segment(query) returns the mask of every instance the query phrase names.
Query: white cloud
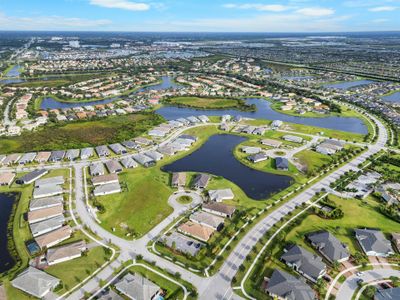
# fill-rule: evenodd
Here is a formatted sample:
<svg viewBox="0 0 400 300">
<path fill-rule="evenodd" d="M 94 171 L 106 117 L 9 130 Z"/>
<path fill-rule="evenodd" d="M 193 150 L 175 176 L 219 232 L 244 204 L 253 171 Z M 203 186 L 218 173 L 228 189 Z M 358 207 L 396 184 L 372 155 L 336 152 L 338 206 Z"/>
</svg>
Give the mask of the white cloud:
<svg viewBox="0 0 400 300">
<path fill-rule="evenodd" d="M 377 6 L 379 7 L 375 7 L 368 9 L 368 10 L 372 12 L 384 12 L 393 11 L 397 9 L 397 7 L 393 6 Z"/>
<path fill-rule="evenodd" d="M 372 22 L 378 24 L 385 23 L 389 21 L 390 20 L 382 18 L 380 19 L 376 19 L 372 20 Z"/>
<path fill-rule="evenodd" d="M 290 7 L 288 6 L 277 4 L 271 4 L 265 5 L 267 4 L 246 3 L 248 4 L 228 4 L 222 5 L 226 8 L 245 9 L 252 9 L 260 11 L 280 12 L 290 9 Z"/>
<path fill-rule="evenodd" d="M 96 20 L 71 17 L 55 16 L 22 17 L 8 16 L 1 12 L 0 13 L 0 29 L 3 30 L 71 30 L 77 30 L 94 29 L 99 30 L 98 27 L 106 26 L 112 24 L 111 20 L 103 19 L 96 19 Z"/>
<path fill-rule="evenodd" d="M 320 17 L 333 15 L 335 12 L 335 10 L 329 8 L 315 7 L 309 7 L 307 8 L 303 8 L 296 11 L 299 14 L 310 17 Z"/>
<path fill-rule="evenodd" d="M 135 2 L 124 0 L 90 0 L 90 4 L 102 7 L 109 8 L 115 8 L 133 11 L 143 11 L 148 10 L 150 9 L 150 5 L 146 3 Z"/>
</svg>

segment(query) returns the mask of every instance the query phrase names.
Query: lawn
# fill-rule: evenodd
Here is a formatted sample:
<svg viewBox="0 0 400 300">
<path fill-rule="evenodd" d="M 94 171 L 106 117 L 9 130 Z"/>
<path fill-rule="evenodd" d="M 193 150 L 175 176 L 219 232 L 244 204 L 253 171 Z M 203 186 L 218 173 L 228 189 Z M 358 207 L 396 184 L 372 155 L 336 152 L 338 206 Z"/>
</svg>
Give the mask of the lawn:
<svg viewBox="0 0 400 300">
<path fill-rule="evenodd" d="M 58 278 L 62 281 L 63 288 L 57 291 L 58 294 L 62 294 L 81 282 L 89 276 L 109 259 L 110 255 L 106 253 L 103 247 L 96 247 L 89 250 L 87 254 L 81 257 L 65 262 L 54 265 L 46 269 L 46 272 Z"/>
<path fill-rule="evenodd" d="M 331 157 L 327 155 L 322 154 L 315 151 L 309 150 L 304 150 L 294 155 L 294 157 L 298 159 L 300 163 L 306 166 L 308 172 L 313 172 L 313 171 L 318 169 L 323 165 L 325 165 L 331 162 Z"/>
<path fill-rule="evenodd" d="M 105 208 L 105 213 L 97 215 L 101 221 L 101 225 L 108 230 L 115 228 L 114 234 L 123 237 L 129 232 L 137 237 L 141 237 L 168 216 L 174 210 L 168 205 L 167 201 L 173 191 L 169 186 L 169 175 L 160 171 L 159 166 L 146 169 L 141 167 L 125 171 L 119 175 L 121 184 L 126 185 L 125 189 L 122 193 L 98 197 L 97 199 Z"/>
<path fill-rule="evenodd" d="M 319 230 L 327 230 L 331 232 L 339 239 L 348 245 L 351 253 L 353 253 L 359 248 L 354 237 L 354 229 L 365 227 L 381 229 L 386 235 L 399 230 L 399 224 L 386 217 L 378 211 L 379 203 L 369 197 L 364 204 L 361 200 L 351 199 L 342 199 L 332 195 L 328 197 L 335 202 L 344 212 L 344 216 L 342 219 L 334 220 L 326 220 L 314 215 L 309 216 L 291 231 L 286 235 L 286 240 L 305 245 L 304 244 L 304 237 L 307 233 Z"/>
<path fill-rule="evenodd" d="M 165 103 L 172 105 L 180 106 L 185 107 L 190 107 L 204 109 L 225 109 L 232 108 L 244 110 L 249 110 L 251 107 L 245 104 L 245 101 L 239 99 L 221 98 L 214 98 L 192 97 L 174 97 L 169 99 L 165 100 Z"/>
<path fill-rule="evenodd" d="M 19 136 L 15 137 L 6 137 L 0 139 L 0 153 L 9 153 L 35 151 L 63 149 L 76 148 L 81 148 L 117 142 L 133 138 L 144 133 L 149 129 L 163 122 L 163 118 L 158 115 L 150 113 L 141 113 L 122 116 L 115 116 L 98 120 L 77 122 L 71 123 L 64 125 L 49 125 L 37 131 L 31 132 L 26 132 Z"/>
</svg>

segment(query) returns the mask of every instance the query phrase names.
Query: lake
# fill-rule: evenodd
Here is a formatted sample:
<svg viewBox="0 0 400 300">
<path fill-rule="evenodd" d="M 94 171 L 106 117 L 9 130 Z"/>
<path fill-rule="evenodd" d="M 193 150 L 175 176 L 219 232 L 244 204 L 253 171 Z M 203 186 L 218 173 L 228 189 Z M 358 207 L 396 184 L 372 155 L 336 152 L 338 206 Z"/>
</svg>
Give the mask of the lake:
<svg viewBox="0 0 400 300">
<path fill-rule="evenodd" d="M 8 71 L 5 75 L 5 77 L 18 77 L 20 75 L 20 71 L 21 67 L 18 65 L 16 65 Z"/>
<path fill-rule="evenodd" d="M 234 183 L 242 189 L 248 197 L 257 200 L 265 199 L 273 194 L 285 189 L 290 186 L 293 181 L 293 177 L 263 172 L 251 168 L 239 162 L 233 155 L 233 151 L 237 145 L 247 140 L 245 137 L 227 134 L 218 134 L 212 136 L 197 150 L 185 157 L 163 167 L 162 170 L 166 172 L 194 172 L 207 173 L 218 176 L 221 176 Z"/>
<path fill-rule="evenodd" d="M 398 92 L 396 92 L 390 95 L 384 96 L 382 98 L 383 101 L 392 102 L 400 102 L 400 91 Z"/>
<path fill-rule="evenodd" d="M 9 253 L 8 250 L 7 229 L 10 216 L 11 215 L 14 203 L 18 195 L 15 193 L 0 193 L 0 242 L 0 274 L 10 269 L 14 266 L 15 262 L 13 258 Z"/>
<path fill-rule="evenodd" d="M 323 87 L 335 89 L 342 89 L 346 90 L 351 88 L 361 86 L 370 84 L 375 82 L 376 81 L 368 80 L 359 80 L 355 81 L 349 81 L 331 84 L 324 84 Z"/>
<path fill-rule="evenodd" d="M 257 107 L 255 112 L 246 112 L 233 109 L 215 110 L 204 110 L 191 108 L 171 106 L 166 106 L 159 108 L 156 112 L 168 120 L 172 120 L 184 117 L 203 115 L 214 116 L 221 116 L 227 114 L 235 116 L 240 115 L 244 117 L 256 119 L 277 120 L 298 124 L 302 124 L 307 125 L 355 133 L 364 134 L 368 134 L 368 128 L 361 119 L 350 117 L 351 118 L 332 116 L 318 118 L 293 116 L 278 112 L 274 110 L 270 107 L 271 103 L 267 100 L 256 98 L 247 98 L 245 100 L 247 104 L 253 104 Z"/>
<path fill-rule="evenodd" d="M 102 100 L 79 102 L 65 102 L 59 101 L 51 97 L 47 97 L 42 100 L 40 108 L 45 110 L 48 109 L 55 109 L 72 108 L 77 107 L 98 105 L 110 103 L 120 99 L 120 97 L 116 97 L 108 98 Z M 136 94 L 152 90 L 165 90 L 171 88 L 177 89 L 181 87 L 181 86 L 173 82 L 172 78 L 168 76 L 163 76 L 161 83 L 141 88 L 130 94 Z"/>
</svg>

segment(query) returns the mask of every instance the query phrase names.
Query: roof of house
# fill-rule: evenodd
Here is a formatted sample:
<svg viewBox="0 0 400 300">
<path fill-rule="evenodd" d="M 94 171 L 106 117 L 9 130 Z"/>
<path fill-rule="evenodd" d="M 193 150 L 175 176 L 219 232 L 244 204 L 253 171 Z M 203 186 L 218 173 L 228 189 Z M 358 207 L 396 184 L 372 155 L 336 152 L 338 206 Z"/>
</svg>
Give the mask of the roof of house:
<svg viewBox="0 0 400 300">
<path fill-rule="evenodd" d="M 211 237 L 215 230 L 207 226 L 203 226 L 199 224 L 189 221 L 178 227 L 178 230 L 189 235 L 199 239 L 203 241 L 208 241 L 210 237 Z"/>
<path fill-rule="evenodd" d="M 283 143 L 281 142 L 276 140 L 270 139 L 265 139 L 261 140 L 261 143 L 265 145 L 270 145 L 278 147 Z"/>
<path fill-rule="evenodd" d="M 236 210 L 237 209 L 233 206 L 227 205 L 222 203 L 210 202 L 208 203 L 204 203 L 202 206 L 203 209 L 207 209 L 213 211 L 229 215 L 233 214 Z"/>
<path fill-rule="evenodd" d="M 381 231 L 372 229 L 355 229 L 356 238 L 366 252 L 372 251 L 378 253 L 388 253 L 393 252 L 390 241 L 386 239 Z"/>
<path fill-rule="evenodd" d="M 93 177 L 91 180 L 93 185 L 97 185 L 106 184 L 112 182 L 118 182 L 118 175 L 116 174 L 104 174 L 106 175 L 101 175 Z"/>
<path fill-rule="evenodd" d="M 69 149 L 71 150 L 67 150 L 66 155 L 65 155 L 67 159 L 74 159 L 78 157 L 79 157 L 80 151 L 79 149 Z"/>
<path fill-rule="evenodd" d="M 67 225 L 48 233 L 35 238 L 35 240 L 39 247 L 42 249 L 48 245 L 53 243 L 57 241 L 66 239 L 70 237 L 72 233 L 72 228 L 68 225 Z"/>
<path fill-rule="evenodd" d="M 53 288 L 59 283 L 59 279 L 56 278 L 42 271 L 32 267 L 29 267 L 20 274 L 12 281 L 12 285 L 16 288 L 21 289 L 30 294 L 39 298 L 43 297 L 49 290 Z"/>
<path fill-rule="evenodd" d="M 86 245 L 85 241 L 80 241 L 76 242 L 65 245 L 55 248 L 48 249 L 47 252 L 46 257 L 48 262 L 53 262 L 61 259 L 70 257 L 75 256 L 79 254 L 81 254 L 82 251 L 86 249 Z"/>
<path fill-rule="evenodd" d="M 89 168 L 90 170 L 90 174 L 100 174 L 104 173 L 105 169 L 104 170 L 104 165 L 101 163 L 93 163 L 95 164 L 91 164 Z"/>
<path fill-rule="evenodd" d="M 194 179 L 193 185 L 200 187 L 204 187 L 207 186 L 208 182 L 210 179 L 210 175 L 202 173 L 201 174 L 197 174 L 195 178 Z"/>
<path fill-rule="evenodd" d="M 375 300 L 393 300 L 400 299 L 400 287 L 396 287 L 394 288 L 382 289 L 378 289 L 375 294 Z"/>
<path fill-rule="evenodd" d="M 63 213 L 63 206 L 53 206 L 55 207 L 50 207 L 36 210 L 28 212 L 28 221 L 32 223 L 36 221 L 34 220 L 40 220 L 52 217 L 59 215 Z"/>
<path fill-rule="evenodd" d="M 54 206 L 58 206 L 63 204 L 63 196 L 61 195 L 58 196 L 46 197 L 45 198 L 33 199 L 30 201 L 30 207 L 29 205 L 30 210 L 36 210 L 41 208 Z"/>
<path fill-rule="evenodd" d="M 43 186 L 35 188 L 33 192 L 33 197 L 36 198 L 40 198 L 54 195 L 61 194 L 63 191 L 62 187 L 57 185 L 45 185 L 47 186 Z"/>
<path fill-rule="evenodd" d="M 164 157 L 163 154 L 160 153 L 154 150 L 150 150 L 145 153 L 145 155 L 151 158 L 152 159 L 157 161 L 163 158 Z"/>
<path fill-rule="evenodd" d="M 193 256 L 195 256 L 205 244 L 196 240 L 179 233 L 175 231 L 173 231 L 169 236 L 165 235 L 161 238 L 164 243 L 169 247 L 175 247 L 175 249 L 181 252 L 189 254 Z"/>
<path fill-rule="evenodd" d="M 54 217 L 43 221 L 32 224 L 30 224 L 30 228 L 33 236 L 35 236 L 44 233 L 42 232 L 47 232 L 51 231 L 55 228 L 61 227 L 65 222 L 65 218 L 62 214 L 58 216 Z"/>
<path fill-rule="evenodd" d="M 115 292 L 113 290 L 109 289 L 109 290 L 100 295 L 99 296 L 98 300 L 125 300 Z"/>
<path fill-rule="evenodd" d="M 307 284 L 286 272 L 282 271 L 276 268 L 268 282 L 266 289 L 270 294 L 276 295 L 282 298 L 294 300 L 310 300 L 315 299 L 315 293 Z"/>
<path fill-rule="evenodd" d="M 186 173 L 182 172 L 176 172 L 172 174 L 172 179 L 171 181 L 173 185 L 185 185 L 186 183 Z"/>
<path fill-rule="evenodd" d="M 15 173 L 9 172 L 3 172 L 5 173 L 0 173 L 0 185 L 3 184 L 9 184 L 15 177 L 16 176 Z"/>
<path fill-rule="evenodd" d="M 97 186 L 96 187 L 93 192 L 95 196 L 96 195 L 99 195 L 113 193 L 120 192 L 121 190 L 121 188 L 119 182 L 112 182 L 114 183 L 109 183 Z"/>
<path fill-rule="evenodd" d="M 234 197 L 234 195 L 231 189 L 229 188 L 227 189 L 209 190 L 208 193 L 211 201 L 219 201 L 233 199 Z"/>
<path fill-rule="evenodd" d="M 287 159 L 283 157 L 276 157 L 275 160 L 276 168 L 281 169 L 287 169 L 289 167 L 289 163 L 288 159 Z"/>
<path fill-rule="evenodd" d="M 35 170 L 30 172 L 17 179 L 17 182 L 20 183 L 24 184 L 25 183 L 29 183 L 38 178 L 48 173 L 49 172 L 45 169 L 37 169 Z"/>
<path fill-rule="evenodd" d="M 112 173 L 122 170 L 122 166 L 121 165 L 118 161 L 114 160 L 108 160 L 110 161 L 106 161 L 105 164 L 110 173 Z"/>
<path fill-rule="evenodd" d="M 161 288 L 155 284 L 147 279 L 137 274 L 129 273 L 123 277 L 119 282 L 115 284 L 115 288 L 122 293 L 126 295 L 132 299 L 139 300 L 147 300 L 152 298 Z"/>
<path fill-rule="evenodd" d="M 337 261 L 349 257 L 349 253 L 345 246 L 333 235 L 327 231 L 321 231 L 323 232 L 310 233 L 307 237 L 310 241 L 318 247 L 319 251 L 325 255 L 331 261 Z"/>
<path fill-rule="evenodd" d="M 298 269 L 308 276 L 315 279 L 319 277 L 321 271 L 325 269 L 325 265 L 320 257 L 312 253 L 297 245 L 293 245 L 289 250 L 280 257 L 287 263 L 296 264 L 298 267 Z"/>
<path fill-rule="evenodd" d="M 52 177 L 36 180 L 35 183 L 35 187 L 37 187 L 49 185 L 57 185 L 64 184 L 65 181 L 63 176 L 54 176 L 56 177 Z"/>
<path fill-rule="evenodd" d="M 130 157 L 126 157 L 122 159 L 121 160 L 122 165 L 126 168 L 134 168 L 138 166 L 138 164 Z"/>
<path fill-rule="evenodd" d="M 51 155 L 51 152 L 39 152 L 36 157 L 35 160 L 38 161 L 47 161 Z"/>
<path fill-rule="evenodd" d="M 224 223 L 224 218 L 202 211 L 197 211 L 190 216 L 190 220 L 196 223 L 202 224 L 208 226 L 212 228 L 217 228 L 222 224 Z"/>
</svg>

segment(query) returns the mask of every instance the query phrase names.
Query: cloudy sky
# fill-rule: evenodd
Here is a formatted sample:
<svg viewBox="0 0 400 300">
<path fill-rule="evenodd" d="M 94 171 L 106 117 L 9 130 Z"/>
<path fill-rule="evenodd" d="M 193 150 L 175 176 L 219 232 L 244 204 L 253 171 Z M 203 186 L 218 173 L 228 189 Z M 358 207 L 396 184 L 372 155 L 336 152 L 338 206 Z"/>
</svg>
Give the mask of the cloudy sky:
<svg viewBox="0 0 400 300">
<path fill-rule="evenodd" d="M 18 0 L 0 0 L 0 30 L 62 30 L 119 31 L 189 31 L 212 32 L 318 32 L 400 30 L 400 0 L 278 0 L 272 1 L 196 0 Z"/>
</svg>

